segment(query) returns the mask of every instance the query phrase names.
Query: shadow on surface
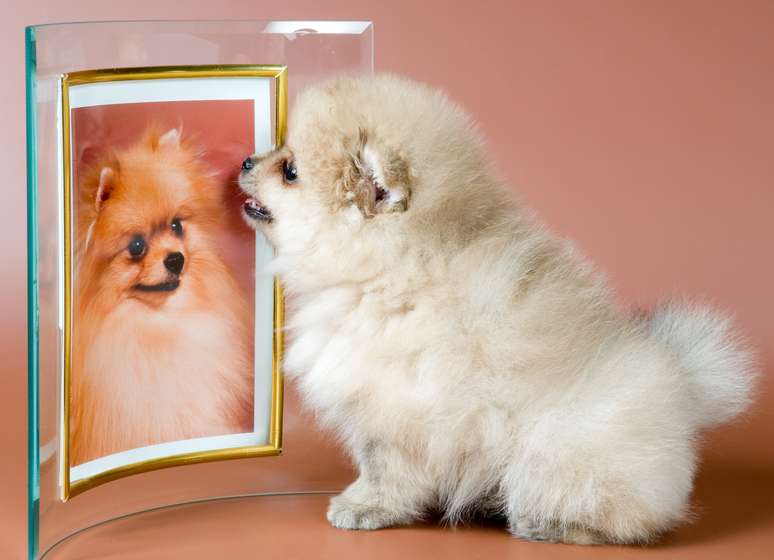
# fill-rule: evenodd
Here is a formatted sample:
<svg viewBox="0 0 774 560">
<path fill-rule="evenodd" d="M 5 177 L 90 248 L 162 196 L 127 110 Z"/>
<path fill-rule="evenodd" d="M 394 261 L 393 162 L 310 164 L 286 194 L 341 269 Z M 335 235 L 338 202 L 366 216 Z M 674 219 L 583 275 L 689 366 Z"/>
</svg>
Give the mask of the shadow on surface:
<svg viewBox="0 0 774 560">
<path fill-rule="evenodd" d="M 664 538 L 659 547 L 678 547 L 724 539 L 744 532 L 753 531 L 761 526 L 774 522 L 774 468 L 764 469 L 752 466 L 709 464 L 699 472 L 692 501 L 695 519 Z"/>
</svg>

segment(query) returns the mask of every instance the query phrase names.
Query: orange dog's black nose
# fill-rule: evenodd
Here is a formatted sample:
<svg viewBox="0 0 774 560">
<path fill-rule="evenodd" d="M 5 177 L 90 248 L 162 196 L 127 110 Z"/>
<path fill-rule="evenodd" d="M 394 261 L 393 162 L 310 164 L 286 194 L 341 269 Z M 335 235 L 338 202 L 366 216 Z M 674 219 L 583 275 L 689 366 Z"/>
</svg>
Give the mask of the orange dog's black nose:
<svg viewBox="0 0 774 560">
<path fill-rule="evenodd" d="M 242 162 L 241 169 L 247 171 L 248 171 L 254 167 L 254 164 L 251 156 L 249 156 Z"/>
<path fill-rule="evenodd" d="M 171 272 L 175 274 L 180 274 L 184 264 L 185 259 L 183 254 L 179 252 L 175 252 L 167 255 L 163 262 L 166 268 Z"/>
</svg>

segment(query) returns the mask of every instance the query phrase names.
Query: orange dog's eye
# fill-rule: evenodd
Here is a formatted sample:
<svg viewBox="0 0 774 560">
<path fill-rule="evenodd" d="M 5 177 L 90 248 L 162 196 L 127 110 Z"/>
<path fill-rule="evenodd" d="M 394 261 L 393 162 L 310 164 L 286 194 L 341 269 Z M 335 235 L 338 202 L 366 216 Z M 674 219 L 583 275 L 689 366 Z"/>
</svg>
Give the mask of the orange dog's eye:
<svg viewBox="0 0 774 560">
<path fill-rule="evenodd" d="M 286 183 L 291 184 L 296 182 L 297 178 L 297 171 L 294 162 L 291 160 L 285 160 L 283 163 L 283 176 Z"/>
<path fill-rule="evenodd" d="M 176 218 L 172 220 L 171 224 L 171 228 L 174 233 L 179 237 L 182 237 L 183 233 L 183 228 L 181 220 L 178 218 Z"/>
<path fill-rule="evenodd" d="M 127 248 L 130 255 L 133 259 L 137 259 L 143 256 L 146 250 L 147 246 L 146 242 L 141 235 L 135 235 L 130 242 Z"/>
</svg>

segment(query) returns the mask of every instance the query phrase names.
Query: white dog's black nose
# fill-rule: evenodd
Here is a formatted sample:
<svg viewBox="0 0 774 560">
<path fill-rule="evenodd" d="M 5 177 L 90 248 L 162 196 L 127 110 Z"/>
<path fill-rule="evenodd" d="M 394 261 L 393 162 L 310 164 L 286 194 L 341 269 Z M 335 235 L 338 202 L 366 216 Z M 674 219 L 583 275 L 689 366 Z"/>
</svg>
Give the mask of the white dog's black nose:
<svg viewBox="0 0 774 560">
<path fill-rule="evenodd" d="M 247 171 L 251 170 L 254 166 L 254 164 L 251 156 L 248 156 L 242 163 L 241 168 L 242 170 Z"/>
<path fill-rule="evenodd" d="M 174 252 L 167 255 L 163 262 L 165 267 L 174 274 L 180 274 L 184 264 L 185 259 L 183 254 L 179 252 Z"/>
</svg>

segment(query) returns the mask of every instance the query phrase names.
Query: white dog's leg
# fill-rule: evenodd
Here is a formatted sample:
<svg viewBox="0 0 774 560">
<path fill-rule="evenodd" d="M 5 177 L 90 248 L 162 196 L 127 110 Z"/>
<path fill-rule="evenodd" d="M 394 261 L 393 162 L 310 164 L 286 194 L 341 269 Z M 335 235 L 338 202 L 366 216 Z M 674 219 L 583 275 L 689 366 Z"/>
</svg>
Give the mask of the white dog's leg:
<svg viewBox="0 0 774 560">
<path fill-rule="evenodd" d="M 420 517 L 431 493 L 429 485 L 405 457 L 403 452 L 393 447 L 380 444 L 369 443 L 355 453 L 360 475 L 344 492 L 331 500 L 327 515 L 329 522 L 337 528 L 349 529 L 372 530 L 391 526 L 408 524 Z"/>
</svg>

